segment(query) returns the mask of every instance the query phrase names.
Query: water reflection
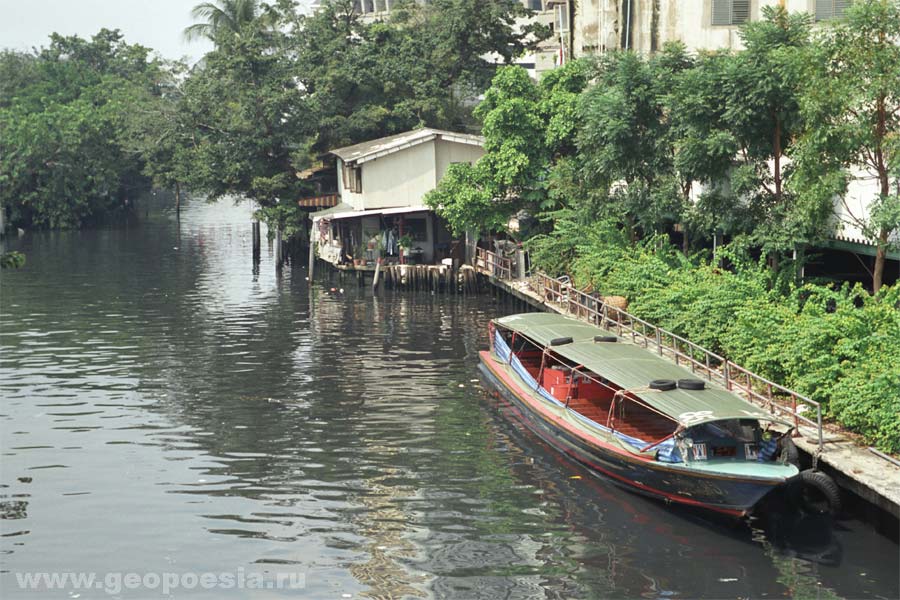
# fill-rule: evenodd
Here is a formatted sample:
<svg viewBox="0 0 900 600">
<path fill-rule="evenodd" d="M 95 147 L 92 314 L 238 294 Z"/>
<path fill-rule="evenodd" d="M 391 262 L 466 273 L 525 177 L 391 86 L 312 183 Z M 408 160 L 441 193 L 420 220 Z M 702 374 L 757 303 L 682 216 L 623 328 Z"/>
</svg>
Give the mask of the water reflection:
<svg viewBox="0 0 900 600">
<path fill-rule="evenodd" d="M 506 407 L 479 390 L 476 352 L 486 345 L 484 324 L 507 308 L 486 297 L 386 294 L 377 297 L 345 280 L 343 293 L 328 293 L 329 285 L 307 286 L 301 267 L 277 277 L 265 247 L 258 272 L 252 269 L 248 207 L 190 202 L 177 223 L 168 213 L 154 213 L 140 228 L 26 236 L 21 242 L 30 259 L 25 271 L 3 274 L 0 340 L 0 441 L 3 451 L 0 496 L 2 571 L 0 585 L 4 598 L 22 595 L 12 574 L 21 571 L 167 572 L 245 570 L 266 574 L 303 572 L 307 597 L 437 598 L 650 597 L 752 597 L 813 594 L 858 597 L 897 597 L 897 545 L 852 521 L 833 524 L 774 522 L 734 527 L 650 502 L 612 486 L 555 454 L 517 423 Z M 195 590 L 212 598 L 247 595 L 240 590 Z"/>
</svg>

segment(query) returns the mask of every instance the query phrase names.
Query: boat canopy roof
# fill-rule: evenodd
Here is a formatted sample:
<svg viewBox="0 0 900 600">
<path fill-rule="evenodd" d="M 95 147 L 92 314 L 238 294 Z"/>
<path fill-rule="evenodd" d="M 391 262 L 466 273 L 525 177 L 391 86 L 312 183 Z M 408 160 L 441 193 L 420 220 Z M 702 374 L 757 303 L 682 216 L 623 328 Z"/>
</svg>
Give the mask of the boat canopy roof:
<svg viewBox="0 0 900 600">
<path fill-rule="evenodd" d="M 690 390 L 679 388 L 667 391 L 652 390 L 647 386 L 654 379 L 668 379 L 697 378 L 694 373 L 634 344 L 594 342 L 594 337 L 600 335 L 608 336 L 609 332 L 600 328 L 563 315 L 548 313 L 526 313 L 495 319 L 495 324 L 524 336 L 539 346 L 548 347 L 556 354 L 606 379 L 629 392 L 656 410 L 672 418 L 685 427 L 689 427 L 707 422 L 729 419 L 756 419 L 781 423 L 790 426 L 788 422 L 777 418 L 713 382 L 705 381 L 707 387 L 702 390 Z M 550 346 L 552 340 L 570 337 L 573 342 Z"/>
</svg>

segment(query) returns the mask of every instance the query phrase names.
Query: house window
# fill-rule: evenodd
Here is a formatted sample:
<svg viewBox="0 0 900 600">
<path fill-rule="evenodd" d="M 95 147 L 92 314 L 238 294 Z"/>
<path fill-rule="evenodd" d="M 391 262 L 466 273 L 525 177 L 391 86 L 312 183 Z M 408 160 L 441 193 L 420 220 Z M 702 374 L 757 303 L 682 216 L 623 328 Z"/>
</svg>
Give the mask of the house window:
<svg viewBox="0 0 900 600">
<path fill-rule="evenodd" d="M 542 0 L 527 0 L 526 7 L 532 10 L 537 11 L 542 11 L 543 9 L 542 4 Z"/>
<path fill-rule="evenodd" d="M 362 186 L 361 167 L 351 167 L 348 174 L 349 180 L 349 187 L 351 192 L 360 193 L 362 192 Z"/>
<path fill-rule="evenodd" d="M 351 192 L 358 193 L 362 193 L 362 184 L 361 167 L 344 165 L 342 171 L 343 184 L 346 189 Z"/>
<path fill-rule="evenodd" d="M 749 21 L 750 17 L 750 0 L 712 0 L 712 25 L 737 25 Z"/>
<path fill-rule="evenodd" d="M 850 0 L 815 0 L 815 21 L 821 21 L 842 17 L 850 3 Z"/>
<path fill-rule="evenodd" d="M 554 6 L 555 14 L 555 30 L 561 34 L 566 34 L 569 30 L 569 17 L 567 4 L 558 4 Z"/>
</svg>

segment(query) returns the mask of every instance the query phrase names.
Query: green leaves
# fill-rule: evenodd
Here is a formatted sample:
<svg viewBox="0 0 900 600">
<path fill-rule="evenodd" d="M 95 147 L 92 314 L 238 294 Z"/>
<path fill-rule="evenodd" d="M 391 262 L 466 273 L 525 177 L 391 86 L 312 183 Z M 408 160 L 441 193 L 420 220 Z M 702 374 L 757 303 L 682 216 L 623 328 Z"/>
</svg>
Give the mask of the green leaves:
<svg viewBox="0 0 900 600">
<path fill-rule="evenodd" d="M 532 238 L 527 244 L 533 263 L 553 274 L 569 273 L 580 288 L 589 287 L 605 295 L 623 295 L 629 299 L 629 311 L 714 351 L 770 379 L 786 385 L 822 403 L 828 415 L 889 452 L 900 452 L 900 343 L 900 287 L 886 288 L 873 297 L 857 284 L 834 287 L 820 285 L 788 286 L 782 293 L 773 288 L 771 271 L 763 264 L 743 259 L 728 247 L 719 251 L 718 260 L 727 256 L 733 267 L 730 271 L 699 257 L 689 260 L 663 239 L 651 238 L 631 246 L 617 221 L 606 219 L 587 224 L 580 222 L 573 210 L 555 213 L 556 228 L 552 233 Z"/>
<path fill-rule="evenodd" d="M 140 46 L 126 44 L 117 31 L 102 30 L 90 40 L 53 34 L 50 46 L 35 54 L 3 53 L 0 87 L 7 91 L 0 105 L 0 203 L 11 208 L 12 223 L 21 227 L 76 228 L 126 210 L 141 192 L 149 188 L 149 181 L 141 174 L 142 162 L 127 146 L 122 126 L 130 114 L 137 113 L 144 100 L 155 96 L 162 71 L 161 65 L 148 57 L 149 51 Z"/>
<path fill-rule="evenodd" d="M 550 189 L 552 182 L 569 181 L 568 176 L 558 178 L 552 170 L 553 160 L 572 150 L 577 126 L 575 117 L 579 95 L 590 76 L 590 63 L 577 61 L 547 75 L 539 84 L 533 81 L 525 69 L 515 66 L 502 67 L 497 72 L 483 100 L 475 109 L 475 116 L 483 121 L 482 133 L 485 138 L 485 155 L 471 168 L 448 172 L 428 200 L 457 232 L 473 229 L 483 231 L 505 229 L 510 217 L 523 210 L 533 215 L 556 208 L 566 202 L 566 198 Z"/>
<path fill-rule="evenodd" d="M 485 163 L 479 161 L 474 165 L 462 163 L 451 164 L 437 188 L 426 195 L 425 203 L 432 208 L 447 220 L 453 233 L 458 236 L 470 231 L 479 232 L 504 229 L 510 214 L 510 206 L 497 195 L 497 188 L 492 179 Z"/>
<path fill-rule="evenodd" d="M 23 253 L 15 251 L 0 253 L 0 269 L 16 268 L 15 269 L 21 268 L 25 265 L 26 259 L 25 255 Z"/>
<path fill-rule="evenodd" d="M 844 18 L 823 28 L 803 64 L 801 110 L 810 126 L 803 131 L 799 142 L 801 159 L 798 163 L 798 171 L 804 182 L 827 181 L 832 185 L 812 185 L 806 190 L 809 195 L 829 196 L 843 178 L 874 179 L 877 183 L 879 197 L 870 208 L 870 219 L 846 216 L 878 247 L 872 289 L 878 290 L 881 284 L 885 254 L 892 236 L 900 227 L 892 198 L 900 194 L 900 101 L 900 46 L 896 43 L 900 33 L 900 3 L 896 0 L 860 0 L 848 8 Z"/>
</svg>

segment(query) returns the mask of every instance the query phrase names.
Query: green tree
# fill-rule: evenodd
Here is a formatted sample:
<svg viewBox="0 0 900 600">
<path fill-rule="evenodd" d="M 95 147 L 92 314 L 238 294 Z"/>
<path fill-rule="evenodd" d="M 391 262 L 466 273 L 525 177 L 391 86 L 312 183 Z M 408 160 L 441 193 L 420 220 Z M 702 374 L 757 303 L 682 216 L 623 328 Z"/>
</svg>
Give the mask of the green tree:
<svg viewBox="0 0 900 600">
<path fill-rule="evenodd" d="M 798 165 L 808 194 L 829 203 L 835 195 L 844 195 L 849 179 L 873 177 L 877 183 L 877 196 L 869 207 L 869 218 L 858 220 L 863 232 L 877 246 L 872 289 L 877 293 L 882 285 L 886 255 L 900 226 L 900 67 L 900 3 L 896 0 L 859 0 L 848 8 L 844 19 L 825 28 L 807 58 L 801 102 L 803 112 L 809 126 L 803 131 Z"/>
<path fill-rule="evenodd" d="M 539 83 L 535 83 L 523 68 L 510 66 L 498 71 L 482 102 L 476 107 L 475 116 L 483 122 L 482 131 L 485 138 L 485 155 L 473 165 L 453 165 L 433 192 L 426 197 L 426 202 L 444 216 L 457 233 L 468 230 L 493 231 L 505 229 L 510 217 L 523 210 L 533 215 L 556 209 L 567 204 L 571 187 L 569 178 L 560 176 L 554 169 L 555 161 L 562 161 L 574 154 L 579 96 L 593 73 L 593 62 L 585 60 L 572 62 L 545 75 Z"/>
<path fill-rule="evenodd" d="M 126 116 L 138 110 L 139 98 L 156 94 L 163 69 L 144 46 L 126 44 L 118 31 L 102 30 L 89 40 L 53 35 L 49 46 L 36 53 L 3 58 L 0 87 L 8 92 L 0 102 L 0 204 L 9 207 L 13 224 L 23 227 L 72 228 L 100 220 L 109 215 L 126 210 L 151 184 L 142 174 L 142 159 L 123 148 L 122 125 Z"/>
<path fill-rule="evenodd" d="M 190 121 L 188 112 L 183 110 L 184 94 L 183 86 L 185 65 L 177 62 L 167 65 L 155 91 L 136 90 L 135 103 L 141 110 L 129 111 L 125 116 L 120 127 L 123 149 L 141 158 L 143 164 L 142 173 L 151 180 L 154 187 L 166 190 L 174 190 L 176 215 L 180 212 L 183 185 L 192 182 L 192 143 L 196 136 L 197 124 Z"/>
<path fill-rule="evenodd" d="M 395 1 L 388 21 L 369 24 L 360 19 L 353 0 L 326 0 L 313 15 L 299 18 L 293 25 L 291 37 L 297 56 L 297 76 L 310 99 L 310 106 L 319 121 L 318 134 L 313 151 L 319 153 L 341 146 L 424 126 L 464 130 L 472 126 L 471 101 L 484 91 L 498 68 L 493 56 L 509 63 L 548 33 L 533 27 L 523 32 L 514 26 L 515 19 L 524 14 L 523 6 L 513 0 L 482 2 L 474 0 L 437 0 L 424 5 L 414 2 Z"/>
<path fill-rule="evenodd" d="M 723 51 L 701 54 L 694 67 L 681 73 L 667 98 L 675 139 L 675 166 L 683 180 L 701 182 L 706 188 L 696 206 L 689 209 L 688 224 L 708 234 L 716 230 L 743 237 L 745 244 L 762 248 L 776 267 L 780 255 L 793 250 L 801 243 L 819 240 L 825 233 L 829 210 L 823 203 L 807 202 L 787 183 L 791 164 L 786 160 L 803 122 L 798 99 L 800 57 L 809 45 L 810 16 L 802 13 L 790 14 L 781 6 L 763 8 L 763 20 L 747 23 L 739 30 L 746 49 L 736 53 Z"/>
<path fill-rule="evenodd" d="M 196 67 L 184 85 L 180 119 L 194 127 L 187 149 L 175 153 L 190 159 L 190 185 L 194 190 L 205 192 L 211 201 L 229 195 L 251 199 L 264 209 L 276 206 L 281 202 L 293 202 L 303 188 L 295 173 L 303 167 L 308 143 L 316 123 L 309 117 L 306 100 L 294 77 L 293 64 L 282 33 L 275 29 L 264 32 L 255 22 L 249 22 L 238 33 L 224 28 L 216 32 L 215 49 L 207 54 L 201 66 Z"/>
<path fill-rule="evenodd" d="M 668 46 L 664 52 L 648 60 L 632 52 L 615 53 L 605 58 L 596 83 L 583 94 L 578 112 L 582 123 L 578 135 L 578 150 L 585 181 L 589 184 L 608 191 L 607 214 L 615 214 L 624 221 L 633 239 L 644 233 L 661 231 L 666 225 L 678 221 L 690 183 L 679 185 L 674 168 L 674 144 L 672 139 L 671 126 L 663 100 L 676 74 L 691 64 L 682 45 Z"/>
<path fill-rule="evenodd" d="M 192 19 L 202 20 L 184 29 L 184 37 L 190 41 L 204 37 L 215 42 L 218 35 L 225 31 L 239 35 L 246 26 L 251 24 L 263 27 L 271 23 L 270 14 L 258 0 L 217 0 L 217 2 L 203 2 L 195 6 L 191 12 Z"/>
</svg>

